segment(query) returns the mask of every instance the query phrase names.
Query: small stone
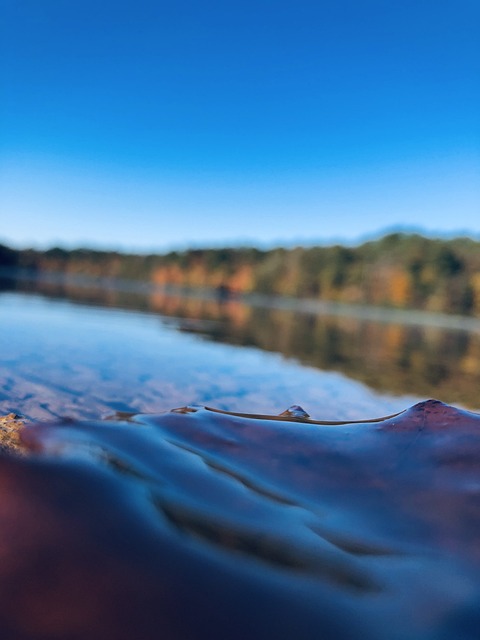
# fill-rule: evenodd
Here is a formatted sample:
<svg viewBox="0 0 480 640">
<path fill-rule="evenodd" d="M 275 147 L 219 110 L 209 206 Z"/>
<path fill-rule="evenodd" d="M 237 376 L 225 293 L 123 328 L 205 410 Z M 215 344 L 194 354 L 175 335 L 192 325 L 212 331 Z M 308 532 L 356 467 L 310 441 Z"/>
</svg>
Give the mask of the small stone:
<svg viewBox="0 0 480 640">
<path fill-rule="evenodd" d="M 24 425 L 24 422 L 18 414 L 10 413 L 4 416 L 0 416 L 0 451 L 20 453 L 22 449 L 19 433 L 20 428 Z"/>
</svg>

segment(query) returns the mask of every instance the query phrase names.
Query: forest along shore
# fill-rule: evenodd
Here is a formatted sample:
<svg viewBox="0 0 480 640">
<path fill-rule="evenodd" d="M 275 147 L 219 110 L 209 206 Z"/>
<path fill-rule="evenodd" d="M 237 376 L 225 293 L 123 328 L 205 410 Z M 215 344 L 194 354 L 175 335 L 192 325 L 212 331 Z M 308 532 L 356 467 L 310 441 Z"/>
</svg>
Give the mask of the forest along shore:
<svg viewBox="0 0 480 640">
<path fill-rule="evenodd" d="M 91 278 L 102 278 L 147 282 L 157 286 L 215 290 L 221 298 L 249 294 L 267 294 L 336 303 L 379 306 L 400 309 L 480 317 L 480 243 L 464 237 L 448 240 L 431 239 L 415 234 L 396 233 L 353 247 L 344 246 L 281 248 L 266 250 L 250 248 L 198 249 L 163 254 L 139 255 L 83 249 L 69 250 L 54 248 L 46 251 L 18 250 L 0 245 L 0 268 L 25 270 L 42 276 L 58 273 Z"/>
</svg>

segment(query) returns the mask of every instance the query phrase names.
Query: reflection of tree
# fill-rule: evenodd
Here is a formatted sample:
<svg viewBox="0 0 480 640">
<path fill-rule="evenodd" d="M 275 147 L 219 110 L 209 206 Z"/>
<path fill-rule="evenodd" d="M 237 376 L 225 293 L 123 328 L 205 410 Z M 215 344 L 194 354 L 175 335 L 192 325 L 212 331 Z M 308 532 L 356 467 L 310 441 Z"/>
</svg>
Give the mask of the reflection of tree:
<svg viewBox="0 0 480 640">
<path fill-rule="evenodd" d="M 478 387 L 480 383 L 480 337 L 464 332 L 428 327 L 414 327 L 398 324 L 367 321 L 352 317 L 337 317 L 299 313 L 275 309 L 249 307 L 237 301 L 223 305 L 206 302 L 196 306 L 194 315 L 189 301 L 177 297 L 174 315 L 178 317 L 193 317 L 217 321 L 204 327 L 204 333 L 214 340 L 259 348 L 279 353 L 324 370 L 335 370 L 362 381 L 376 389 L 396 393 L 438 397 L 449 402 L 460 402 L 473 407 L 478 406 Z M 164 313 L 170 306 L 166 297 L 163 310 L 157 299 L 156 309 Z"/>
<path fill-rule="evenodd" d="M 23 290 L 37 291 L 52 297 L 66 297 L 76 302 L 149 311 L 173 318 L 182 331 L 200 332 L 211 340 L 244 346 L 251 346 L 274 352 L 324 370 L 339 371 L 376 389 L 388 392 L 438 398 L 448 402 L 456 402 L 478 408 L 478 389 L 480 385 L 480 335 L 426 326 L 406 326 L 399 323 L 367 321 L 354 316 L 331 316 L 249 306 L 240 300 L 232 299 L 221 301 L 214 297 L 209 299 L 196 296 L 167 295 L 156 289 L 148 296 L 138 292 L 75 286 L 65 280 L 61 282 L 16 283 Z"/>
</svg>

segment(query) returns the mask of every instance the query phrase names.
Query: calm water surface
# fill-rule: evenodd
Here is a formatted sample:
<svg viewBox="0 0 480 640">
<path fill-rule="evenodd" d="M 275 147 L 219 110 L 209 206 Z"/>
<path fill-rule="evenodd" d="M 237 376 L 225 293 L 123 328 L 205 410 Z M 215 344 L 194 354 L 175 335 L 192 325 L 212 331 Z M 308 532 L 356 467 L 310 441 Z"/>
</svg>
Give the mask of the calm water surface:
<svg viewBox="0 0 480 640">
<path fill-rule="evenodd" d="M 401 324 L 393 318 L 377 320 L 351 315 L 327 315 L 248 305 L 241 302 L 168 295 L 158 292 L 148 294 L 53 284 L 31 284 L 23 282 L 0 292 L 0 326 L 2 347 L 0 357 L 0 412 L 14 411 L 33 418 L 57 416 L 88 418 L 103 416 L 114 411 L 155 412 L 191 403 L 205 404 L 232 411 L 279 413 L 292 404 L 300 404 L 313 416 L 320 419 L 359 419 L 388 414 L 431 396 L 475 410 L 480 379 L 480 335 L 476 331 L 418 324 Z"/>
<path fill-rule="evenodd" d="M 5 413 L 12 411 L 37 419 L 65 416 L 80 418 L 102 417 L 115 411 L 156 412 L 187 404 L 200 403 L 224 409 L 263 413 L 279 413 L 292 404 L 300 403 L 312 414 L 344 418 L 387 414 L 411 404 L 411 400 L 380 395 L 338 373 L 318 371 L 298 364 L 281 356 L 250 347 L 237 347 L 205 340 L 199 330 L 203 323 L 195 324 L 194 333 L 185 332 L 184 322 L 144 313 L 75 305 L 68 301 L 50 300 L 35 295 L 3 294 L 0 298 L 2 343 L 0 362 L 0 412 Z"/>
</svg>

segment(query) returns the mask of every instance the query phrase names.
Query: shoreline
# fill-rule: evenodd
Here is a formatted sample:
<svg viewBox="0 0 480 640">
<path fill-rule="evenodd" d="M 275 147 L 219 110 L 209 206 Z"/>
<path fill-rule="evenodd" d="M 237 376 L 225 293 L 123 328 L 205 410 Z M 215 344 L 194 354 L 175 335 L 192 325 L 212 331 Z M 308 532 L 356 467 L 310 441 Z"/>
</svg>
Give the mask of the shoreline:
<svg viewBox="0 0 480 640">
<path fill-rule="evenodd" d="M 212 301 L 220 304 L 238 303 L 253 307 L 297 312 L 304 314 L 345 318 L 354 318 L 388 324 L 398 324 L 409 326 L 429 327 L 470 332 L 480 334 L 480 317 L 434 312 L 417 309 L 402 309 L 377 305 L 358 304 L 309 298 L 282 296 L 271 294 L 249 293 L 233 293 L 225 298 L 214 288 L 192 288 L 169 285 L 160 285 L 144 280 L 131 280 L 107 277 L 95 277 L 61 272 L 57 271 L 37 273 L 30 270 L 0 267 L 0 277 L 12 281 L 39 283 L 60 286 L 70 286 L 123 293 L 145 295 L 158 293 L 167 296 L 198 300 Z"/>
</svg>

